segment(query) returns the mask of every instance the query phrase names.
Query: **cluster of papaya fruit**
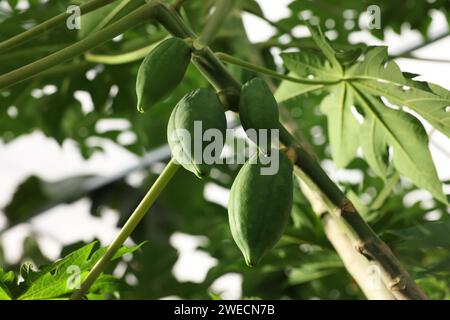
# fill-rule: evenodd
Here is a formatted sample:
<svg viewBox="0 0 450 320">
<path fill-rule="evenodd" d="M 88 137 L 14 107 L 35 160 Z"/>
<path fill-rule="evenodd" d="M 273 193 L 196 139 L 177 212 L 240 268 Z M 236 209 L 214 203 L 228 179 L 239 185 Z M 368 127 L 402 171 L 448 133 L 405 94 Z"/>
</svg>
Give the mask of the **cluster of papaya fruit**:
<svg viewBox="0 0 450 320">
<path fill-rule="evenodd" d="M 252 266 L 256 265 L 266 253 L 274 247 L 281 237 L 288 223 L 293 199 L 293 166 L 291 161 L 283 150 L 272 148 L 270 137 L 258 145 L 259 151 L 244 164 L 233 183 L 231 190 L 228 209 L 230 227 L 233 238 L 244 256 L 247 265 Z M 218 130 L 225 136 L 227 125 L 224 109 L 215 91 L 210 88 L 202 88 L 193 91 L 185 95 L 172 111 L 167 130 L 168 140 L 174 159 L 185 168 L 200 178 L 209 176 L 210 166 L 196 158 L 192 151 L 193 141 L 188 141 L 177 135 L 180 129 L 193 133 L 195 121 L 201 121 L 203 131 L 213 128 Z M 190 45 L 182 39 L 174 37 L 162 42 L 144 59 L 139 69 L 137 79 L 138 110 L 143 112 L 170 94 L 182 80 L 190 61 L 192 52 Z M 267 84 L 259 78 L 255 78 L 243 85 L 240 96 L 239 109 L 241 124 L 245 130 L 273 130 L 279 128 L 279 116 L 278 105 Z M 278 171 L 270 176 L 262 174 L 263 161 L 258 161 L 258 157 L 266 157 L 274 152 L 278 153 Z"/>
</svg>

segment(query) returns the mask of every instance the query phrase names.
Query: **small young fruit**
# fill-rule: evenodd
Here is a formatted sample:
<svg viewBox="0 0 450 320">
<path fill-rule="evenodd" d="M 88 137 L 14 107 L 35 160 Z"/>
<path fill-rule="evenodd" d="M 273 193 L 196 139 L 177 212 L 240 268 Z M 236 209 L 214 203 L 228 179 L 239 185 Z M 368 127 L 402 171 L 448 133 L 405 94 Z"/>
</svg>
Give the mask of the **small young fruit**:
<svg viewBox="0 0 450 320">
<path fill-rule="evenodd" d="M 136 86 L 136 90 L 138 101 L 137 109 L 141 112 L 143 112 L 165 97 L 176 88 L 183 78 L 190 61 L 191 56 L 191 52 L 190 48 L 186 42 L 179 38 L 174 37 L 164 41 L 146 56 L 141 65 L 138 72 Z"/>
<path fill-rule="evenodd" d="M 264 166 L 261 161 L 255 162 L 256 155 L 245 163 L 238 174 L 232 186 L 228 205 L 229 223 L 233 238 L 243 254 L 248 266 L 255 266 L 261 259 L 280 239 L 288 223 L 293 199 L 293 183 L 292 179 L 293 165 L 284 152 L 272 148 L 271 157 L 278 152 L 279 158 L 278 173 L 271 175 L 262 175 L 261 170 Z"/>
<path fill-rule="evenodd" d="M 256 136 L 249 135 L 249 138 L 256 143 L 257 143 L 264 153 L 271 150 L 271 130 L 278 129 L 279 127 L 279 114 L 278 105 L 274 97 L 266 83 L 261 79 L 255 78 L 243 85 L 240 98 L 239 111 L 240 119 L 243 127 L 246 131 L 250 129 L 256 130 L 258 135 Z M 263 129 L 267 129 L 267 139 L 258 142 L 257 138 Z"/>
<path fill-rule="evenodd" d="M 167 132 L 169 145 L 174 159 L 186 169 L 192 172 L 200 178 L 203 178 L 209 175 L 211 164 L 220 157 L 221 152 L 223 148 L 227 125 L 224 109 L 219 100 L 216 94 L 211 88 L 206 89 L 198 89 L 184 96 L 174 109 L 170 117 Z M 206 147 L 204 140 L 212 141 Z"/>
</svg>

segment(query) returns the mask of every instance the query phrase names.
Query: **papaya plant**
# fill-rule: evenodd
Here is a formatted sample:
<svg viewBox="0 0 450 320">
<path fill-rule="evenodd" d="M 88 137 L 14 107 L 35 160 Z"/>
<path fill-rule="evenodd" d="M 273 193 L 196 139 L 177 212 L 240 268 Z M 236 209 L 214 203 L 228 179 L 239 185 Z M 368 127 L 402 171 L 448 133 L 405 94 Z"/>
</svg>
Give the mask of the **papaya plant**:
<svg viewBox="0 0 450 320">
<path fill-rule="evenodd" d="M 450 92 L 442 86 L 416 79 L 420 76 L 400 69 L 397 58 L 415 59 L 416 46 L 394 57 L 386 47 L 351 41 L 352 34 L 363 29 L 383 40 L 387 32 L 401 33 L 406 24 L 423 35 L 422 47 L 447 37 L 449 31 L 430 39 L 431 13 L 440 12 L 448 19 L 448 1 L 416 1 L 410 15 L 406 15 L 391 1 L 377 1 L 374 6 L 364 1 L 290 1 L 287 17 L 275 22 L 266 17 L 258 0 L 189 0 L 163 1 L 91 0 L 47 2 L 30 1 L 24 10 L 15 0 L 0 4 L 0 128 L 1 148 L 38 129 L 61 145 L 73 140 L 86 160 L 103 151 L 89 138 L 100 138 L 114 142 L 141 159 L 140 163 L 110 178 L 92 175 L 66 178 L 55 182 L 32 176 L 20 185 L 3 210 L 7 224 L 1 234 L 42 214 L 60 204 L 89 198 L 91 215 L 98 216 L 105 207 L 118 211 L 120 229 L 109 246 L 94 251 L 95 242 L 67 247 L 54 263 L 44 256 L 33 238 L 33 255 L 24 250 L 23 262 L 28 258 L 39 263 L 8 264 L 0 249 L 0 299 L 149 299 L 173 296 L 189 299 L 220 297 L 213 284 L 224 275 L 237 272 L 242 280 L 242 298 L 291 298 L 419 300 L 449 298 L 450 231 L 448 182 L 439 177 L 429 146 L 431 135 L 438 131 L 448 144 L 450 133 Z M 197 248 L 216 260 L 201 282 L 180 281 L 173 273 L 178 254 L 172 240 L 178 233 L 202 236 L 206 241 Z M 249 41 L 242 18 L 247 15 L 253 15 L 272 26 L 275 34 L 259 44 Z M 130 125 L 125 129 L 137 138 L 132 143 L 120 143 L 123 130 L 97 130 L 102 121 L 120 118 Z M 380 28 L 361 27 L 359 17 L 373 11 L 379 13 Z M 229 191 L 227 205 L 215 202 L 207 195 L 212 186 Z M 337 180 L 327 167 L 329 163 L 361 178 Z M 137 186 L 127 183 L 128 175 L 144 170 L 145 179 Z M 79 92 L 88 93 L 94 106 L 88 111 L 76 97 Z M 117 275 L 123 269 L 138 280 Z M 124 246 L 130 238 L 139 246 Z M 413 198 L 419 193 L 429 195 L 426 199 Z M 243 155 L 235 148 L 245 145 Z M 154 169 L 163 161 L 164 169 Z M 133 253 L 132 260 L 122 257 Z M 65 272 L 75 265 L 74 273 Z"/>
</svg>

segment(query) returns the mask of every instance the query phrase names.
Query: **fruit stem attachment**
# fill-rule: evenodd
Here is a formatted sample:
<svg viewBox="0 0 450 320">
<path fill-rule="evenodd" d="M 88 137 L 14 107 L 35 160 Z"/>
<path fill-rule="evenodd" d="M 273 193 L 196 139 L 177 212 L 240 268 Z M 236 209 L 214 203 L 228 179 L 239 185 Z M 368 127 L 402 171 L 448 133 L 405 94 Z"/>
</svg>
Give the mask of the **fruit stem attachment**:
<svg viewBox="0 0 450 320">
<path fill-rule="evenodd" d="M 79 289 L 70 296 L 69 300 L 76 300 L 82 298 L 88 291 L 91 286 L 104 270 L 116 253 L 131 234 L 165 188 L 180 167 L 172 159 L 167 165 L 158 178 L 141 201 L 127 221 L 108 248 L 106 252 L 91 270 L 81 285 L 80 289 Z"/>
<path fill-rule="evenodd" d="M 215 10 L 209 18 L 200 36 L 195 40 L 193 45 L 196 50 L 201 50 L 205 48 L 210 45 L 216 35 L 219 31 L 226 17 L 232 9 L 235 0 L 217 0 L 216 3 Z"/>
<path fill-rule="evenodd" d="M 45 32 L 54 28 L 64 23 L 73 13 L 69 11 L 67 11 L 56 16 L 30 29 L 0 43 L 0 52 L 5 51 L 32 39 L 40 35 Z M 84 4 L 79 7 L 81 15 L 83 15 L 93 11 L 109 4 L 117 0 L 93 0 Z"/>
</svg>

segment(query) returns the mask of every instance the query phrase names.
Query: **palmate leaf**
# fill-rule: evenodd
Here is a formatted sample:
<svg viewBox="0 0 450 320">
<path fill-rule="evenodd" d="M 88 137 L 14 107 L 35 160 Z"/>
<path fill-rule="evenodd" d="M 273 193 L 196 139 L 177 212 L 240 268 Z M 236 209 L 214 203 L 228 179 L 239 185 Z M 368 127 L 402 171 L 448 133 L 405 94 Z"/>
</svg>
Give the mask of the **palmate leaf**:
<svg viewBox="0 0 450 320">
<path fill-rule="evenodd" d="M 358 79 L 354 84 L 360 87 L 361 89 L 386 98 L 391 102 L 401 107 L 406 106 L 415 111 L 437 129 L 450 137 L 450 112 L 446 111 L 450 104 L 450 92 L 436 85 L 428 85 L 423 82 L 416 82 L 411 79 L 406 78 L 396 63 L 392 61 L 386 62 L 388 59 L 387 47 L 370 47 L 366 53 L 364 61 L 354 65 L 346 71 L 346 77 Z"/>
<path fill-rule="evenodd" d="M 68 271 L 74 266 L 79 268 L 81 280 L 85 278 L 89 271 L 105 252 L 106 248 L 102 248 L 92 253 L 97 242 L 92 242 L 69 254 L 65 257 L 49 265 L 41 267 L 38 271 L 31 271 L 24 275 L 22 273 L 26 287 L 25 291 L 17 299 L 24 300 L 51 299 L 62 298 L 66 295 L 74 291 L 73 287 L 69 285 L 70 281 L 73 277 L 73 273 Z M 128 253 L 132 253 L 141 247 L 142 244 L 133 248 L 122 247 L 112 259 L 116 259 Z M 112 278 L 100 278 L 105 288 L 105 281 Z"/>
<path fill-rule="evenodd" d="M 18 298 L 22 300 L 35 299 L 49 299 L 61 296 L 71 291 L 71 290 L 67 284 L 70 274 L 66 272 L 70 266 L 77 266 L 81 269 L 82 265 L 87 261 L 95 243 L 91 243 L 61 259 L 61 260 L 43 268 L 39 271 L 37 275 L 32 275 L 30 287 Z M 25 279 L 26 282 L 29 279 Z"/>
<path fill-rule="evenodd" d="M 415 185 L 431 192 L 435 198 L 447 203 L 428 148 L 428 137 L 421 123 L 403 108 L 408 107 L 443 133 L 450 135 L 450 92 L 440 86 L 412 80 L 416 75 L 403 73 L 395 62 L 388 61 L 387 47 L 369 47 L 361 59 L 344 68 L 336 57 L 339 53 L 333 49 L 319 28 L 308 25 L 312 38 L 323 53 L 312 55 L 307 51 L 281 54 L 285 64 L 294 77 L 337 81 L 337 84 L 302 84 L 282 82 L 276 95 L 278 102 L 290 100 L 306 93 L 317 91 L 326 93 L 326 97 L 322 100 L 321 109 L 328 119 L 328 130 L 333 159 L 339 167 L 345 167 L 354 159 L 358 147 L 362 148 L 366 161 L 374 172 L 384 179 L 388 171 L 389 147 L 392 147 L 392 163 L 396 170 L 413 181 Z M 355 116 L 357 110 L 362 117 L 362 123 L 358 122 Z M 398 105 L 395 111 L 390 104 Z"/>
</svg>

